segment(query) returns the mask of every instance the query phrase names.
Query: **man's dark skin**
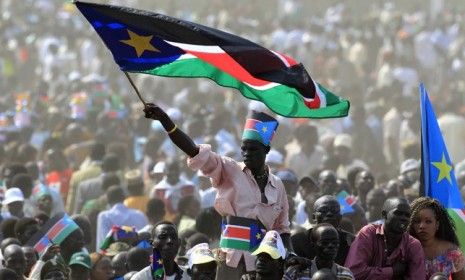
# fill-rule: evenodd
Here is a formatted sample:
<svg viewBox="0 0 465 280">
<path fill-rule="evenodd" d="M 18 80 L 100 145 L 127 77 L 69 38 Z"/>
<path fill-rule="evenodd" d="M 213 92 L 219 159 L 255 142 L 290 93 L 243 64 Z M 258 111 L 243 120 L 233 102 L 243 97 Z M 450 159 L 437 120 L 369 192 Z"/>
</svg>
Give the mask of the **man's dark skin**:
<svg viewBox="0 0 465 280">
<path fill-rule="evenodd" d="M 259 142 L 254 140 L 243 140 L 241 147 L 241 152 L 244 162 L 244 163 L 254 176 L 262 194 L 262 202 L 267 203 L 266 197 L 264 194 L 264 189 L 268 182 L 268 170 L 266 167 L 265 162 L 266 154 L 270 151 L 270 147 L 266 146 Z M 175 129 L 176 126 L 166 113 L 159 107 L 151 103 L 147 103 L 144 109 L 145 117 L 150 119 L 159 120 L 166 131 L 170 132 L 168 135 L 174 144 L 190 157 L 195 157 L 199 152 L 199 148 L 188 135 L 178 128 Z M 293 252 L 289 233 L 283 233 L 281 236 L 284 246 L 288 249 L 288 252 Z"/>
<path fill-rule="evenodd" d="M 4 259 L 3 262 L 3 266 L 12 270 L 18 275 L 23 276 L 25 272 L 26 268 L 26 258 L 20 246 L 15 244 L 12 244 L 5 248 L 3 255 Z"/>
<path fill-rule="evenodd" d="M 369 191 L 366 197 L 367 209 L 366 207 L 367 213 L 367 219 L 369 222 L 373 222 L 382 219 L 382 206 L 385 200 L 386 200 L 386 196 L 383 190 L 381 189 L 374 189 Z"/>
<path fill-rule="evenodd" d="M 32 269 L 32 268 L 37 261 L 37 255 L 33 247 L 27 246 L 23 246 L 22 249 L 24 254 L 26 258 L 26 266 L 25 275 L 29 275 L 29 274 Z"/>
<path fill-rule="evenodd" d="M 30 238 L 38 231 L 39 231 L 39 226 L 37 222 L 33 223 L 28 224 L 25 230 L 17 236 L 17 238 L 23 246 L 24 245 L 25 245 Z"/>
<path fill-rule="evenodd" d="M 61 244 L 61 254 L 66 263 L 69 263 L 70 259 L 73 254 L 78 252 L 81 251 L 85 244 L 84 239 L 84 235 L 81 229 L 79 228 L 75 230 L 69 235 L 69 236 L 65 238 Z"/>
<path fill-rule="evenodd" d="M 335 195 L 339 188 L 338 184 L 337 183 L 337 178 L 335 173 L 331 170 L 323 170 L 319 175 L 318 182 L 321 193 L 327 195 Z"/>
<path fill-rule="evenodd" d="M 273 259 L 269 254 L 265 253 L 258 254 L 255 262 L 256 266 L 256 270 L 255 273 L 250 273 L 242 276 L 241 280 L 278 280 L 282 279 L 284 271 L 284 264 L 281 258 L 277 259 Z"/>
<path fill-rule="evenodd" d="M 339 238 L 337 230 L 333 226 L 329 225 L 324 225 L 317 228 L 312 233 L 312 240 L 315 245 L 316 252 L 315 261 L 318 270 L 319 269 L 326 268 L 331 269 L 334 263 L 334 261 L 338 252 L 339 244 Z"/>
<path fill-rule="evenodd" d="M 409 204 L 407 200 L 403 198 L 389 198 L 384 204 L 382 214 L 382 216 L 385 220 L 384 228 L 384 232 L 386 240 L 387 250 L 388 257 L 399 245 L 402 239 L 403 234 L 406 232 L 409 223 L 410 217 L 411 212 Z M 405 262 L 398 262 L 393 265 L 393 279 L 401 279 L 407 270 L 407 266 Z"/>
<path fill-rule="evenodd" d="M 358 197 L 360 201 L 361 206 L 365 209 L 367 209 L 366 198 L 367 193 L 372 189 L 374 188 L 375 182 L 374 178 L 370 171 L 365 170 L 360 172 L 356 175 L 355 182 L 355 187 L 357 191 Z"/>
<path fill-rule="evenodd" d="M 210 262 L 202 264 L 196 264 L 192 266 L 192 269 L 188 269 L 187 271 L 192 280 L 215 280 L 216 276 L 216 272 L 217 266 L 216 262 L 212 261 L 214 262 Z"/>
<path fill-rule="evenodd" d="M 329 223 L 337 230 L 339 238 L 339 245 L 335 262 L 338 264 L 343 266 L 351 244 L 355 237 L 354 235 L 341 229 L 339 226 L 342 216 L 340 210 L 340 206 L 335 196 L 325 195 L 316 200 L 314 204 L 312 217 L 314 224 Z M 292 236 L 292 242 L 298 256 L 307 258 L 308 259 L 313 259 L 316 255 L 315 245 L 311 240 L 312 228 L 307 231 L 301 231 Z"/>
<path fill-rule="evenodd" d="M 164 224 L 164 223 L 156 226 L 153 230 L 153 247 L 160 252 L 163 261 L 163 265 L 166 276 L 170 276 L 177 272 L 179 268 L 178 267 L 174 260 L 178 251 L 180 245 L 180 241 L 178 237 L 177 231 L 174 225 L 170 224 Z"/>
</svg>

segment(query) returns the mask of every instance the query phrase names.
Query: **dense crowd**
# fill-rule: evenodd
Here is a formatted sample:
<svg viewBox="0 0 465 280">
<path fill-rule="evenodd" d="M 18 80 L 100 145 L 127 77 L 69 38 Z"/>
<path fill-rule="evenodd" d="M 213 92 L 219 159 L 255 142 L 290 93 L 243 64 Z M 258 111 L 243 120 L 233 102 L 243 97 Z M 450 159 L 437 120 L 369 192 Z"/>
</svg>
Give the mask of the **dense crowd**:
<svg viewBox="0 0 465 280">
<path fill-rule="evenodd" d="M 461 193 L 465 199 L 465 95 L 465 6 L 459 1 L 411 1 L 411 7 L 402 1 L 370 1 L 362 13 L 351 1 L 319 1 L 277 0 L 252 1 L 244 6 L 232 1 L 198 1 L 198 5 L 173 1 L 119 0 L 110 3 L 153 10 L 238 34 L 271 49 L 288 54 L 304 64 L 312 78 L 351 102 L 350 115 L 344 118 L 319 120 L 290 119 L 274 115 L 261 103 L 244 99 L 239 93 L 218 86 L 206 79 L 175 79 L 132 74 L 140 91 L 150 104 L 144 107 L 100 40 L 72 3 L 59 0 L 22 0 L 20 5 L 11 0 L 1 0 L 0 5 L 0 197 L 2 204 L 0 219 L 0 279 L 300 279 L 448 279 L 465 279 L 465 262 L 453 225 L 443 207 L 435 200 L 420 196 L 420 118 L 418 84 L 422 81 L 427 85 L 452 162 Z M 276 123 L 276 134 L 272 140 L 243 129 L 251 116 Z"/>
</svg>

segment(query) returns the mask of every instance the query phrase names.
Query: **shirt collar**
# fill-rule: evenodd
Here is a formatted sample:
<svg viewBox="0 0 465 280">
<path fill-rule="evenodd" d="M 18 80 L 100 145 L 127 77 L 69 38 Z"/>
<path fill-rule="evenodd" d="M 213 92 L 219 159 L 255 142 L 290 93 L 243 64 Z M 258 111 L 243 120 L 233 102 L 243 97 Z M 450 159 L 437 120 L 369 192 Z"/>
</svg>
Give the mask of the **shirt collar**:
<svg viewBox="0 0 465 280">
<path fill-rule="evenodd" d="M 276 181 L 274 176 L 271 172 L 271 169 L 266 164 L 266 168 L 268 169 L 268 174 L 269 174 L 268 178 L 268 182 L 267 185 L 269 185 L 273 187 L 274 188 L 276 188 Z M 250 170 L 251 169 L 248 169 L 244 162 L 240 162 L 239 165 L 241 167 L 242 171 L 248 174 L 253 177 L 253 175 Z"/>
</svg>

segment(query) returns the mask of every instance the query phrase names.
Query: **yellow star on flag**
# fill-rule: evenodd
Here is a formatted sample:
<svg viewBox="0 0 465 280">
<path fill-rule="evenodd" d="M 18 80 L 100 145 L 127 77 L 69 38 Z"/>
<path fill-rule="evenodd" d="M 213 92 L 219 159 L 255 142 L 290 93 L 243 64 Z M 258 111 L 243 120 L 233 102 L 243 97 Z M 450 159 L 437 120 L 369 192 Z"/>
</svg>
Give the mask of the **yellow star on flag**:
<svg viewBox="0 0 465 280">
<path fill-rule="evenodd" d="M 257 233 L 256 236 L 257 239 L 260 239 L 261 238 L 261 234 L 259 233 Z"/>
<path fill-rule="evenodd" d="M 439 169 L 439 173 L 438 177 L 437 182 L 438 183 L 444 179 L 446 177 L 450 184 L 451 182 L 450 172 L 452 171 L 452 166 L 447 163 L 444 153 L 443 153 L 441 162 L 432 162 L 432 163 L 435 167 Z"/>
<path fill-rule="evenodd" d="M 133 47 L 134 48 L 136 52 L 138 57 L 140 57 L 144 52 L 145 51 L 150 51 L 161 52 L 153 46 L 150 42 L 152 40 L 153 36 L 154 35 L 146 36 L 142 36 L 135 33 L 128 29 L 128 33 L 130 38 L 129 40 L 121 40 L 119 41 L 123 43 Z"/>
<path fill-rule="evenodd" d="M 158 262 L 158 264 L 162 265 L 163 263 L 164 262 L 160 259 L 156 262 Z"/>
<path fill-rule="evenodd" d="M 263 127 L 262 130 L 263 132 L 267 132 L 267 127 Z"/>
</svg>

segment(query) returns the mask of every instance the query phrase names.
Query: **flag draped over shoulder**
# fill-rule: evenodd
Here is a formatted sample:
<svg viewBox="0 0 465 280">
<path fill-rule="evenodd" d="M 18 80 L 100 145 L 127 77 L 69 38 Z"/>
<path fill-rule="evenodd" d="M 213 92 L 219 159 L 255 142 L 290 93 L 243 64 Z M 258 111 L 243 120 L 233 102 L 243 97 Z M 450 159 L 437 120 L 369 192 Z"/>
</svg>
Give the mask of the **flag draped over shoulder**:
<svg viewBox="0 0 465 280">
<path fill-rule="evenodd" d="M 320 118 L 342 117 L 348 114 L 349 102 L 335 95 L 319 84 L 313 81 L 303 66 L 292 58 L 265 48 L 246 39 L 212 28 L 160 14 L 118 6 L 87 3 L 77 1 L 76 5 L 93 27 L 113 54 L 114 59 L 123 71 L 170 77 L 199 78 L 208 78 L 225 87 L 236 88 L 247 98 L 261 101 L 276 113 L 287 117 Z"/>
<path fill-rule="evenodd" d="M 422 160 L 424 195 L 437 199 L 443 206 L 447 208 L 449 214 L 455 223 L 457 236 L 461 245 L 462 251 L 465 251 L 465 213 L 464 206 L 453 169 L 453 165 L 451 161 L 444 141 L 433 108 L 431 104 L 426 90 L 423 84 L 420 85 L 421 105 Z"/>
</svg>

